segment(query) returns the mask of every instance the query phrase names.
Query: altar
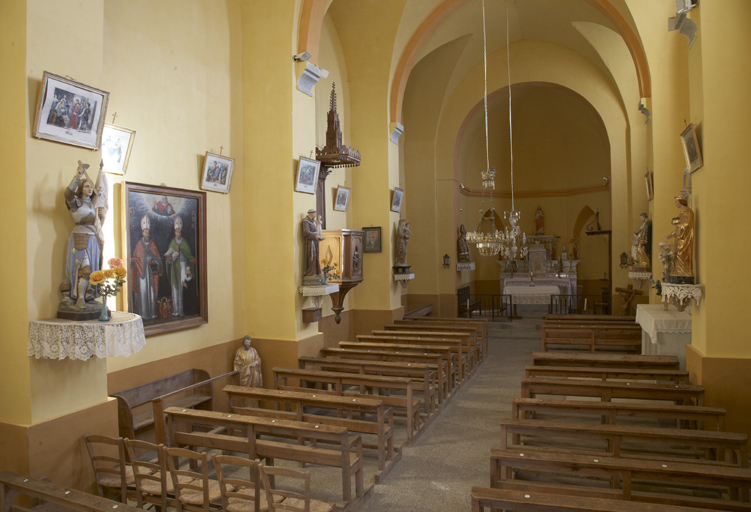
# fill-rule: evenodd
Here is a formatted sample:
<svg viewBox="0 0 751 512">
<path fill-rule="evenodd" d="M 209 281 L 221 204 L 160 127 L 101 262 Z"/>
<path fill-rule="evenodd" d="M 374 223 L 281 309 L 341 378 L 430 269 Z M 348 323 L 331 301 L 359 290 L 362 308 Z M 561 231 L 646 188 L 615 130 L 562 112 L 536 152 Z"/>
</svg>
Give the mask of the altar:
<svg viewBox="0 0 751 512">
<path fill-rule="evenodd" d="M 551 295 L 558 295 L 560 292 L 558 287 L 553 285 L 539 285 L 535 284 L 535 286 L 523 285 L 504 286 L 504 294 L 511 295 L 513 305 L 524 304 L 550 305 Z"/>
<path fill-rule="evenodd" d="M 680 368 L 686 370 L 686 346 L 691 344 L 691 335 L 692 329 L 691 316 L 686 312 L 681 312 L 671 304 L 666 312 L 663 304 L 637 304 L 636 321 L 642 328 L 642 355 L 672 355 L 677 357 L 680 363 Z"/>
</svg>

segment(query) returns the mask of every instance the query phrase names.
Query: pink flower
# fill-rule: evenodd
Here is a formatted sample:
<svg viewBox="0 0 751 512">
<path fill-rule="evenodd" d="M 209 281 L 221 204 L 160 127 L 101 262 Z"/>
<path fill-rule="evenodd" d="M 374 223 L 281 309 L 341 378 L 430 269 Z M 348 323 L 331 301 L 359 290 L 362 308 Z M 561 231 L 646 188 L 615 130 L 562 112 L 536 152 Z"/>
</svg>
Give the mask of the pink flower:
<svg viewBox="0 0 751 512">
<path fill-rule="evenodd" d="M 120 258 L 114 257 L 108 260 L 108 265 L 112 268 L 121 267 L 124 265 L 122 259 Z"/>
</svg>

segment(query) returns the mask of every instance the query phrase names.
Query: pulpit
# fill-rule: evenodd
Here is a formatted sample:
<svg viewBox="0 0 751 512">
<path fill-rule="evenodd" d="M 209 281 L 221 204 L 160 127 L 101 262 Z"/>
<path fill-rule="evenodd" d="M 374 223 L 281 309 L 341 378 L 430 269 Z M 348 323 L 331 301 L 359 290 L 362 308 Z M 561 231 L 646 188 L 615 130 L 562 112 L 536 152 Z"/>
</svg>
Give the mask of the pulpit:
<svg viewBox="0 0 751 512">
<path fill-rule="evenodd" d="M 363 252 L 364 232 L 360 230 L 341 229 L 343 230 L 323 230 L 321 235 L 323 239 L 319 245 L 319 257 L 321 261 L 321 267 L 326 275 L 328 283 L 339 285 L 339 291 L 331 294 L 333 304 L 332 309 L 335 313 L 335 322 L 340 323 L 344 299 L 349 290 L 353 288 L 363 280 Z"/>
</svg>

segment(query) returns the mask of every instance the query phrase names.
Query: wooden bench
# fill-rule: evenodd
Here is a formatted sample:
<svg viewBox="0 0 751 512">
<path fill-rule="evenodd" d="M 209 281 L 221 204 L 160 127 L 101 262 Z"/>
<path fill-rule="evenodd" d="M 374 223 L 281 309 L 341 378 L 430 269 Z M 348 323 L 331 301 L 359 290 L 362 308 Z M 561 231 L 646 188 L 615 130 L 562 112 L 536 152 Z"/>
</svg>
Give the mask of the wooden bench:
<svg viewBox="0 0 751 512">
<path fill-rule="evenodd" d="M 207 371 L 199 369 L 192 369 L 125 390 L 110 394 L 110 396 L 117 399 L 118 411 L 119 437 L 131 439 L 137 439 L 139 434 L 154 426 L 157 443 L 163 443 L 165 438 L 163 415 L 164 405 L 172 405 L 186 408 L 213 409 L 213 382 L 222 379 L 229 377 L 239 372 L 231 372 L 212 379 Z"/>
<path fill-rule="evenodd" d="M 461 339 L 465 348 L 465 352 L 470 363 L 470 372 L 474 369 L 479 362 L 482 353 L 481 346 L 482 340 L 479 339 L 476 328 L 472 326 L 456 327 L 448 327 L 441 324 L 425 323 L 416 322 L 414 323 L 408 323 L 401 322 L 392 324 L 385 325 L 383 330 L 372 330 L 371 335 L 394 335 L 414 337 L 446 338 L 455 339 Z"/>
<path fill-rule="evenodd" d="M 7 471 L 0 471 L 0 510 L 5 512 L 13 510 L 48 512 L 61 511 L 92 512 L 113 512 L 113 508 L 118 512 L 143 512 L 142 509 L 67 487 L 62 486 L 46 481 L 31 478 Z M 32 508 L 15 506 L 13 502 L 16 496 L 25 496 L 33 500 L 45 502 Z"/>
<path fill-rule="evenodd" d="M 457 289 L 458 316 L 461 317 L 466 316 L 471 319 L 472 313 L 476 311 L 481 315 L 482 313 L 482 305 L 480 301 L 471 301 L 471 290 L 470 286 L 466 286 Z"/>
<path fill-rule="evenodd" d="M 521 448 L 521 436 L 525 436 L 525 443 L 530 441 L 545 445 L 549 450 L 570 452 L 583 449 L 589 453 L 598 454 L 605 453 L 615 457 L 642 458 L 646 457 L 685 462 L 687 458 L 691 460 L 713 461 L 746 468 L 748 463 L 746 434 L 701 430 L 676 429 L 614 425 L 599 425 L 557 420 L 534 420 L 502 419 L 500 423 L 501 429 L 501 449 L 509 449 L 508 436 L 512 438 L 511 445 L 516 449 Z M 583 448 L 582 441 L 587 444 Z"/>
<path fill-rule="evenodd" d="M 478 487 L 471 487 L 472 512 L 482 512 L 486 510 L 501 510 L 525 512 L 709 512 L 713 509 L 702 508 L 682 507 L 650 503 L 639 503 L 614 499 L 606 499 L 593 497 L 589 495 L 569 496 L 547 492 L 509 489 L 498 489 Z"/>
<path fill-rule="evenodd" d="M 274 466 L 274 459 L 279 459 L 341 468 L 343 509 L 351 510 L 372 487 L 364 489 L 363 478 L 362 442 L 360 435 L 351 437 L 345 427 L 280 419 L 266 418 L 239 414 L 170 407 L 166 409 L 169 447 L 192 446 L 246 453 L 250 460 L 265 459 L 267 465 Z M 308 444 L 291 443 L 289 438 L 302 440 Z M 352 496 L 351 478 L 355 479 L 355 495 Z M 211 432 L 202 431 L 204 426 L 214 427 Z M 318 447 L 317 443 L 326 444 L 326 448 Z M 221 428 L 225 433 L 214 433 Z"/>
<path fill-rule="evenodd" d="M 432 316 L 434 308 L 432 303 L 427 305 L 407 312 L 404 316 L 406 318 L 419 318 L 428 317 Z"/>
<path fill-rule="evenodd" d="M 580 367 L 525 366 L 525 373 L 526 377 L 594 378 L 603 380 L 614 379 L 639 380 L 662 381 L 676 383 L 689 383 L 689 371 L 681 370 L 647 369 Z"/>
<path fill-rule="evenodd" d="M 605 324 L 589 325 L 574 324 L 570 325 L 560 324 L 546 324 L 542 328 L 542 351 L 547 352 L 551 346 L 562 346 L 569 350 L 578 350 L 583 349 L 592 352 L 599 350 L 608 350 L 641 353 L 641 328 L 638 324 L 634 326 L 613 324 L 609 325 Z"/>
<path fill-rule="evenodd" d="M 712 425 L 716 431 L 724 431 L 726 409 L 711 407 L 689 405 L 685 406 L 659 403 L 620 402 L 613 402 L 528 398 L 512 398 L 512 418 L 523 419 L 532 419 L 532 415 L 536 413 L 565 415 L 567 419 L 575 421 L 580 416 L 600 416 L 605 424 L 618 424 L 618 418 L 638 419 L 667 420 L 676 426 L 684 425 L 689 428 L 702 428 L 706 425 Z"/>
<path fill-rule="evenodd" d="M 392 409 L 384 407 L 382 400 L 374 398 L 353 398 L 317 393 L 282 390 L 273 390 L 232 385 L 228 385 L 222 390 L 228 394 L 230 405 L 230 412 L 247 415 L 285 419 L 345 427 L 351 432 L 376 436 L 376 444 L 367 443 L 363 437 L 363 448 L 376 448 L 379 472 L 375 474 L 376 482 L 386 474 L 401 456 L 401 450 L 394 447 L 394 426 Z M 262 401 L 273 406 L 273 410 L 244 405 L 242 400 Z M 335 416 L 327 415 L 326 411 L 332 412 Z"/>
<path fill-rule="evenodd" d="M 422 327 L 437 326 L 444 327 L 446 331 L 453 331 L 456 329 L 463 329 L 469 327 L 476 329 L 475 336 L 478 353 L 477 360 L 482 362 L 487 354 L 487 345 L 488 341 L 487 334 L 488 320 L 484 318 L 476 318 L 472 319 L 462 318 L 456 318 L 452 319 L 437 317 L 431 318 L 419 318 L 413 319 L 395 320 L 393 325 L 408 326 L 417 326 Z"/>
<path fill-rule="evenodd" d="M 550 379 L 538 377 L 526 378 L 521 378 L 521 396 L 525 398 L 535 398 L 537 394 L 552 395 L 597 397 L 601 400 L 609 402 L 614 398 L 623 398 L 649 400 L 667 400 L 680 405 L 703 405 L 704 386 L 685 384 L 655 384 L 640 382 L 610 381 L 600 381 L 581 379 Z"/>
<path fill-rule="evenodd" d="M 634 324 L 635 322 L 635 316 L 625 315 L 604 315 L 582 314 L 572 314 L 568 315 L 564 314 L 548 314 L 544 317 L 544 321 L 573 322 L 577 323 L 588 322 L 604 323 L 605 322 L 624 322 Z"/>
<path fill-rule="evenodd" d="M 503 487 L 503 483 L 516 483 L 519 489 L 539 489 L 553 483 L 561 494 L 577 492 L 583 494 L 591 490 L 595 496 L 635 501 L 656 502 L 678 506 L 698 506 L 726 510 L 751 510 L 748 493 L 751 486 L 751 469 L 684 462 L 667 462 L 659 460 L 634 459 L 532 450 L 524 449 L 514 450 L 491 450 L 491 488 Z M 528 475 L 535 475 L 533 484 L 513 478 L 523 478 Z M 601 483 L 609 483 L 612 489 L 603 489 Z M 567 484 L 558 484 L 562 477 L 567 480 Z M 698 491 L 696 496 L 687 490 Z"/>
<path fill-rule="evenodd" d="M 533 366 L 569 366 L 582 367 L 586 366 L 626 368 L 645 368 L 675 370 L 681 369 L 678 358 L 674 356 L 658 355 L 595 354 L 593 353 L 585 354 L 567 353 L 533 352 L 532 357 Z"/>
<path fill-rule="evenodd" d="M 298 357 L 299 368 L 329 371 L 347 371 L 365 374 L 385 376 L 406 377 L 411 378 L 413 382 L 413 389 L 422 392 L 428 405 L 430 413 L 435 412 L 439 403 L 443 401 L 444 380 L 442 374 L 438 372 L 435 364 L 411 362 L 383 361 L 372 361 L 353 359 L 310 357 Z"/>
<path fill-rule="evenodd" d="M 420 400 L 414 397 L 412 379 L 400 377 L 385 377 L 347 373 L 276 367 L 272 370 L 275 389 L 286 389 L 304 391 L 312 391 L 307 385 L 331 386 L 331 389 L 314 389 L 323 392 L 329 391 L 341 396 L 346 396 L 354 398 L 376 398 L 382 400 L 384 405 L 402 410 L 406 416 L 408 443 L 412 441 L 417 432 L 421 430 L 428 418 L 425 413 L 425 422 L 421 422 L 420 410 L 424 405 Z M 299 386 L 290 385 L 289 379 L 299 379 Z M 345 390 L 351 386 L 359 387 L 359 393 Z M 403 393 L 403 395 L 393 394 L 383 394 L 379 391 Z"/>
</svg>

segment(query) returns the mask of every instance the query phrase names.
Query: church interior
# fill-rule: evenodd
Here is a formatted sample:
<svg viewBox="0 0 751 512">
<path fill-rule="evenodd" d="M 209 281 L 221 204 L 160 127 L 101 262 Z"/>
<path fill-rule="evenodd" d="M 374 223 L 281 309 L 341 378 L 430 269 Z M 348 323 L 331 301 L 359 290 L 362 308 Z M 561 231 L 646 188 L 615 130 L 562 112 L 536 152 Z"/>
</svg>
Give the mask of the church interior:
<svg viewBox="0 0 751 512">
<path fill-rule="evenodd" d="M 727 409 L 726 430 L 751 434 L 751 337 L 741 319 L 751 274 L 739 256 L 751 253 L 751 241 L 731 223 L 751 186 L 751 175 L 742 170 L 751 160 L 751 125 L 741 115 L 749 112 L 751 1 L 742 0 L 481 0 L 13 0 L 0 2 L 0 113 L 0 143 L 10 194 L 0 205 L 7 251 L 3 253 L 0 365 L 0 469 L 89 491 L 94 489 L 90 464 L 80 439 L 86 434 L 118 435 L 118 405 L 112 394 L 195 368 L 216 377 L 233 371 L 233 357 L 247 334 L 261 357 L 265 388 L 273 388 L 272 367 L 298 368 L 298 360 L 388 325 L 428 306 L 437 317 L 458 317 L 465 299 L 502 294 L 503 278 L 532 275 L 519 251 L 511 262 L 469 246 L 470 266 L 461 266 L 456 244 L 462 227 L 471 233 L 514 227 L 503 212 L 520 211 L 520 233 L 541 236 L 541 278 L 566 271 L 575 278 L 570 293 L 602 298 L 610 315 L 635 315 L 636 305 L 663 304 L 653 283 L 669 272 L 658 256 L 658 244 L 672 234 L 678 196 L 686 197 L 694 216 L 693 279 L 702 296 L 688 303 L 692 331 L 683 358 L 692 384 L 705 386 L 704 405 Z M 181 204 L 196 200 L 200 207 L 178 225 L 199 242 L 182 277 L 194 290 L 183 306 L 182 292 L 162 321 L 144 319 L 145 344 L 133 350 L 81 358 L 31 355 L 32 324 L 57 317 L 71 233 L 76 225 L 63 194 L 83 161 L 93 178 L 106 150 L 101 139 L 86 147 L 69 128 L 56 137 L 40 136 L 40 125 L 50 124 L 48 77 L 76 90 L 105 91 L 96 122 L 132 130 L 126 170 L 107 174 L 109 209 L 101 227 L 103 259 L 122 258 L 129 273 L 135 272 L 133 246 L 145 225 L 135 215 L 131 194 L 173 194 Z M 353 269 L 342 263 L 338 291 L 308 292 L 304 220 L 311 209 L 323 218 L 319 258 L 337 259 L 349 231 L 378 232 L 379 250 L 359 245 Z M 632 238 L 642 225 L 642 211 L 652 223 L 651 272 L 654 281 L 630 277 Z M 225 189 L 206 186 L 209 155 L 233 165 Z M 330 148 L 333 105 L 345 161 L 328 165 L 322 155 Z M 134 281 L 127 280 L 123 291 L 108 299 L 110 311 L 133 311 Z M 402 220 L 408 221 L 407 271 L 398 270 Z M 684 154 L 685 133 L 692 134 L 700 151 L 700 166 Z M 311 189 L 303 187 L 305 161 L 321 169 Z M 173 218 L 159 245 L 162 254 L 177 227 Z M 480 171 L 495 168 L 494 189 L 486 188 Z M 166 271 L 159 284 L 167 298 L 169 281 Z M 217 398 L 213 407 L 226 410 L 227 398 Z"/>
</svg>

